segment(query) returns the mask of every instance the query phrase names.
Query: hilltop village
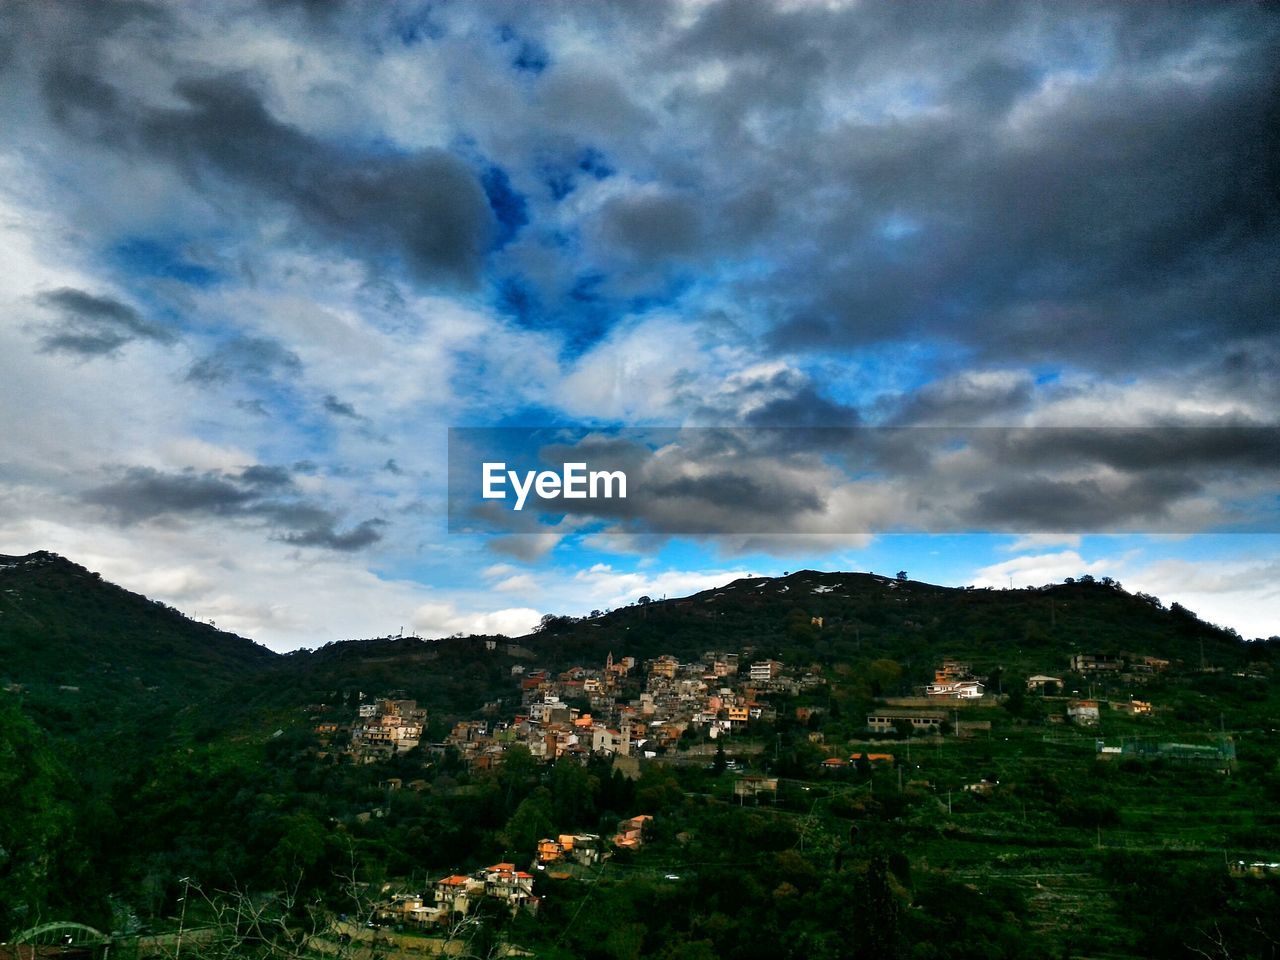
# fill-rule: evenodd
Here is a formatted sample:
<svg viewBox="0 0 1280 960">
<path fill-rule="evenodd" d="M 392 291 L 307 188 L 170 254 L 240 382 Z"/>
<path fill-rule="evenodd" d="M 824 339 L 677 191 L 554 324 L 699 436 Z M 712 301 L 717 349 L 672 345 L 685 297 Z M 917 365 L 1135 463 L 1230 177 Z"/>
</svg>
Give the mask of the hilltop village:
<svg viewBox="0 0 1280 960">
<path fill-rule="evenodd" d="M 554 674 L 546 669 L 513 665 L 510 676 L 519 689 L 519 704 L 504 716 L 504 700 L 485 704 L 485 718 L 460 721 L 438 742 L 423 741 L 428 712 L 414 701 L 390 696 L 360 701 L 350 722 L 322 721 L 315 725 L 325 757 L 334 753 L 353 763 L 373 763 L 422 746 L 431 754 L 453 748 L 471 770 L 493 769 L 512 745 L 521 743 L 535 759 L 551 762 L 563 757 L 582 759 L 593 755 L 615 758 L 623 770 L 635 770 L 633 761 L 656 758 L 682 745 L 711 743 L 745 733 L 753 723 L 770 724 L 778 718 L 777 700 L 822 701 L 816 694 L 830 682 L 816 664 L 799 669 L 771 659 L 743 662 L 739 654 L 710 651 L 690 663 L 666 654 L 638 665 L 634 657 L 608 658 L 602 668 L 575 667 Z M 991 690 L 966 662 L 945 658 L 934 672 L 933 682 L 918 686 L 911 695 L 877 697 L 877 709 L 867 714 L 865 731 L 871 735 L 969 734 L 990 729 L 990 723 L 960 720 L 957 708 L 1000 705 L 1008 694 Z M 1046 722 L 1096 726 L 1103 710 L 1114 710 L 1135 717 L 1152 713 L 1152 703 L 1138 698 L 1104 699 L 1066 695 L 1068 682 L 1113 681 L 1133 688 L 1169 670 L 1170 660 L 1134 653 L 1113 654 L 1073 654 L 1062 677 L 1036 673 L 1025 680 L 1025 690 L 1061 708 L 1045 717 Z M 807 722 L 822 706 L 796 706 L 795 718 Z M 307 710 L 327 709 L 326 704 L 313 704 Z"/>
<path fill-rule="evenodd" d="M 936 665 L 931 680 L 900 696 L 880 696 L 865 717 L 864 740 L 890 749 L 844 751 L 838 742 L 827 743 L 820 729 L 830 681 L 818 665 L 796 666 L 733 652 L 708 651 L 690 662 L 665 654 L 639 664 L 634 657 L 609 655 L 601 667 L 575 666 L 559 672 L 518 663 L 509 669 L 513 696 L 485 703 L 481 718 L 456 721 L 440 741 L 427 740 L 428 714 L 416 701 L 391 695 L 369 699 L 362 694 L 349 721 L 322 720 L 313 727 L 320 744 L 319 758 L 365 765 L 420 749 L 427 758 L 451 754 L 472 773 L 497 770 L 510 750 L 518 746 L 542 763 L 606 759 L 614 770 L 635 779 L 644 761 L 696 763 L 734 775 L 732 796 L 740 803 L 776 802 L 780 777 L 743 768 L 737 759 L 726 760 L 726 745 L 739 738 L 759 746 L 760 734 L 772 729 L 782 708 L 790 712 L 788 720 L 813 727 L 807 738 L 819 757 L 812 774 L 824 778 L 902 764 L 891 750 L 914 739 L 991 737 L 990 710 L 1031 695 L 1047 708 L 1043 722 L 1097 729 L 1106 713 L 1128 718 L 1150 717 L 1156 709 L 1150 701 L 1127 696 L 1081 696 L 1078 687 L 1135 689 L 1169 673 L 1171 661 L 1136 652 L 1072 654 L 1060 676 L 1033 673 L 1013 692 L 993 690 L 968 662 L 947 658 Z M 424 893 L 396 893 L 376 905 L 377 924 L 427 928 L 459 922 L 487 901 L 515 915 L 536 913 L 543 898 L 534 891 L 538 873 L 567 880 L 625 850 L 641 848 L 654 817 L 641 811 L 619 822 L 615 834 L 562 833 L 540 839 L 526 861 L 497 863 L 466 874 L 454 873 L 435 879 Z M 1213 744 L 1154 743 L 1137 736 L 1119 745 L 1096 740 L 1099 761 L 1117 756 L 1164 759 L 1226 772 L 1235 758 L 1229 739 Z M 380 783 L 386 791 L 427 789 L 427 781 L 388 777 Z M 998 780 L 983 778 L 964 786 L 965 791 L 986 797 L 999 787 Z"/>
</svg>

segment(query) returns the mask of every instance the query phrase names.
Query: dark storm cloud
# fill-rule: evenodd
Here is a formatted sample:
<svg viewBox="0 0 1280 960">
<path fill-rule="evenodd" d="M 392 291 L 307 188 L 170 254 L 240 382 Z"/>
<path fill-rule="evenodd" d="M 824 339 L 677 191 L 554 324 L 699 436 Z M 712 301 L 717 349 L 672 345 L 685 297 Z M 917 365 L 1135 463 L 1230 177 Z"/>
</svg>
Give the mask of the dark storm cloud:
<svg viewBox="0 0 1280 960">
<path fill-rule="evenodd" d="M 164 344 L 172 343 L 177 338 L 169 328 L 146 320 L 136 309 L 113 298 L 95 295 L 73 288 L 63 288 L 40 295 L 38 301 L 41 305 L 58 314 L 58 319 L 39 341 L 44 351 L 67 353 L 87 358 L 112 354 L 128 343 L 139 340 L 147 340 Z"/>
<path fill-rule="evenodd" d="M 712 425 L 734 424 L 754 427 L 786 427 L 795 428 L 826 427 L 847 427 L 856 425 L 862 420 L 859 411 L 851 406 L 835 401 L 824 395 L 812 378 L 793 368 L 786 367 L 769 374 L 739 379 L 723 385 L 713 399 L 690 393 L 694 419 Z"/>
<path fill-rule="evenodd" d="M 1211 427 L 1123 428 L 1038 428 L 976 430 L 967 432 L 966 439 L 983 456 L 1010 469 L 1071 468 L 1081 464 L 1093 464 L 1128 475 L 1178 471 L 1205 476 L 1274 477 L 1280 469 L 1280 431 L 1273 427 L 1225 425 Z"/>
<path fill-rule="evenodd" d="M 335 395 L 329 394 L 324 398 L 323 405 L 324 410 L 334 416 L 355 420 L 363 420 L 367 419 L 359 414 L 352 404 L 339 400 Z"/>
<path fill-rule="evenodd" d="M 244 469 L 239 476 L 240 480 L 256 487 L 271 487 L 278 488 L 292 485 L 292 478 L 288 470 L 280 466 L 254 465 Z"/>
<path fill-rule="evenodd" d="M 692 198 L 664 194 L 649 196 L 622 197 L 608 203 L 602 211 L 602 231 L 604 239 L 637 257 L 649 260 L 659 260 L 696 252 L 703 246 L 702 225 L 696 204 Z"/>
<path fill-rule="evenodd" d="M 1071 92 L 1010 132 L 1007 119 L 956 112 L 893 125 L 859 123 L 825 145 L 823 180 L 847 183 L 850 191 L 815 228 L 823 254 L 761 283 L 758 292 L 775 300 L 782 321 L 771 339 L 782 347 L 839 347 L 887 339 L 940 337 L 975 346 L 986 356 L 1037 360 L 1077 358 L 1104 367 L 1173 354 L 1186 357 L 1226 341 L 1274 333 L 1277 287 L 1263 278 L 1277 243 L 1276 67 L 1266 44 L 1242 42 L 1235 69 L 1192 86 L 1170 74 L 1139 84 L 1104 79 Z"/>
<path fill-rule="evenodd" d="M 826 501 L 817 484 L 780 486 L 754 473 L 727 467 L 699 476 L 685 476 L 656 482 L 645 492 L 655 500 L 684 502 L 691 511 L 728 505 L 754 518 L 753 524 L 766 517 L 766 523 L 773 518 L 791 517 L 798 513 L 820 511 Z M 746 463 L 748 469 L 754 465 Z"/>
<path fill-rule="evenodd" d="M 263 32 L 369 64 L 380 44 L 423 47 L 467 97 L 481 75 L 499 96 L 466 101 L 452 134 L 472 163 L 440 150 L 395 151 L 323 137 L 286 122 L 267 105 L 301 92 L 269 75 L 216 75 L 207 64 L 166 61 L 173 97 L 140 102 L 117 72 L 108 73 L 93 38 L 160 45 L 191 30 L 178 13 L 140 5 L 42 5 L 20 15 L 45 27 L 42 74 L 48 116 L 80 140 L 177 168 L 203 193 L 250 208 L 279 203 L 320 236 L 372 261 L 397 256 L 423 282 L 475 283 L 487 255 L 523 272 L 535 324 L 594 339 L 634 305 L 677 301 L 694 276 L 708 289 L 750 306 L 767 349 L 843 352 L 885 342 L 924 342 L 990 361 L 1067 363 L 1110 372 L 1177 363 L 1276 339 L 1277 286 L 1270 278 L 1278 242 L 1280 18 L 1268 5 L 1035 4 L 802 4 L 723 0 L 706 4 L 560 5 L 386 14 L 355 5 L 266 4 L 243 11 Z M 546 180 L 545 157 L 565 157 L 558 175 L 615 184 L 598 202 L 554 206 L 558 229 L 545 230 L 547 209 L 528 199 L 528 226 L 496 252 L 497 224 L 476 171 L 497 169 L 478 156 L 499 153 L 514 198 Z M 513 69 L 502 36 L 543 44 L 537 70 Z M 607 157 L 607 173 L 587 173 L 574 157 Z M 555 48 L 548 24 L 573 41 L 572 57 Z M 340 92 L 366 103 L 359 76 Z M 635 54 L 619 65 L 610 52 L 618 42 Z"/>
<path fill-rule="evenodd" d="M 342 551 L 359 550 L 381 540 L 386 521 L 371 518 L 342 530 L 340 514 L 301 495 L 287 469 L 272 465 L 252 465 L 235 474 L 222 471 L 194 471 L 166 472 L 148 468 L 129 468 L 114 480 L 84 493 L 85 502 L 105 509 L 112 519 L 125 526 L 152 521 L 207 519 L 257 523 L 270 529 L 274 538 L 292 544 Z"/>
<path fill-rule="evenodd" d="M 275 340 L 256 337 L 239 337 L 223 343 L 191 366 L 186 377 L 189 381 L 204 384 L 222 384 L 244 379 L 270 379 L 279 375 L 292 376 L 301 372 L 302 364 L 298 356 Z"/>
<path fill-rule="evenodd" d="M 339 531 L 331 526 L 319 526 L 300 533 L 283 535 L 280 539 L 288 543 L 300 546 L 314 546 L 338 551 L 351 552 L 373 545 L 383 538 L 382 528 L 386 526 L 386 521 L 374 519 L 364 521 L 345 531 Z"/>
<path fill-rule="evenodd" d="M 473 173 L 458 159 L 440 149 L 398 154 L 365 154 L 319 140 L 275 119 L 263 104 L 261 94 L 242 77 L 177 79 L 173 90 L 184 106 L 164 110 L 134 103 L 101 78 L 66 63 L 56 63 L 46 72 L 43 90 L 49 114 L 63 128 L 120 150 L 138 151 L 171 163 L 202 187 L 217 179 L 253 191 L 261 199 L 287 206 L 326 238 L 373 258 L 396 255 L 420 281 L 472 285 L 477 278 L 481 258 L 495 226 L 484 191 Z"/>
<path fill-rule="evenodd" d="M 753 427 L 782 427 L 805 428 L 856 425 L 861 417 L 856 409 L 829 399 L 821 394 L 813 383 L 805 382 L 786 394 L 769 398 L 759 406 L 750 410 L 744 417 L 745 425 Z"/>
<path fill-rule="evenodd" d="M 122 524 L 130 524 L 168 515 L 207 515 L 222 516 L 246 513 L 256 501 L 255 494 L 222 474 L 190 472 L 171 474 L 148 468 L 133 468 L 118 480 L 90 491 L 85 498 L 90 503 L 108 508 Z"/>
<path fill-rule="evenodd" d="M 925 385 L 899 397 L 885 399 L 880 406 L 887 422 L 904 425 L 926 425 L 938 423 L 960 425 L 977 424 L 993 416 L 1022 412 L 1032 407 L 1035 392 L 1032 378 L 1026 374 L 988 375 L 963 374 Z"/>
<path fill-rule="evenodd" d="M 1094 479 L 1070 481 L 1044 477 L 1017 478 L 1000 482 L 977 496 L 971 508 L 962 514 L 980 529 L 1029 530 L 1049 532 L 1123 532 L 1167 520 L 1180 500 L 1202 491 L 1201 485 L 1185 475 L 1161 474 L 1128 479 L 1118 484 L 1107 484 Z"/>
<path fill-rule="evenodd" d="M 1103 368 L 1197 357 L 1228 342 L 1276 335 L 1277 286 L 1269 279 L 1280 234 L 1277 215 L 1280 17 L 1260 6 L 966 6 L 851 5 L 846 8 L 742 2 L 711 3 L 668 49 L 674 62 L 690 69 L 710 62 L 728 72 L 724 82 L 707 90 L 683 89 L 671 98 L 708 132 L 700 195 L 703 223 L 722 224 L 729 196 L 746 184 L 774 198 L 780 211 L 764 269 L 735 284 L 741 296 L 767 310 L 775 323 L 769 342 L 782 349 L 842 350 L 890 340 L 948 341 L 993 359 L 1074 361 Z M 760 252 L 728 231 L 710 232 L 702 248 L 709 254 Z"/>
<path fill-rule="evenodd" d="M 546 533 L 538 514 L 582 522 L 607 520 L 626 533 L 755 534 L 1054 530 L 1076 532 L 1191 532 L 1215 525 L 1268 531 L 1275 527 L 1274 492 L 1280 476 L 1280 429 L 1252 427 L 1125 429 L 895 427 L 851 429 L 815 427 L 798 429 L 706 428 L 640 430 L 562 439 L 539 448 L 537 458 L 529 458 L 510 430 L 453 431 L 466 442 L 450 442 L 450 529 L 477 527 L 507 533 Z M 628 478 L 626 499 L 528 500 L 525 512 L 515 513 L 508 502 L 478 501 L 482 460 L 501 460 L 520 472 L 585 462 L 588 470 L 622 470 Z"/>
</svg>

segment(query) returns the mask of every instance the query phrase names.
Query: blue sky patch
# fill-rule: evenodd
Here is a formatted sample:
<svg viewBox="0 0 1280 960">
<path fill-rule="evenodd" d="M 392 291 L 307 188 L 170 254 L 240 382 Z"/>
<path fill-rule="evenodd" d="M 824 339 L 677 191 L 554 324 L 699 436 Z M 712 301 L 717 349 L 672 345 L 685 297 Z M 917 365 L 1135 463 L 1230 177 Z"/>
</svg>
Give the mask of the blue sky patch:
<svg viewBox="0 0 1280 960">
<path fill-rule="evenodd" d="M 220 273 L 186 259 L 183 255 L 179 244 L 169 243 L 146 237 L 129 237 L 117 244 L 111 251 L 111 259 L 131 275 L 167 279 L 202 288 L 211 286 L 223 279 Z"/>
</svg>

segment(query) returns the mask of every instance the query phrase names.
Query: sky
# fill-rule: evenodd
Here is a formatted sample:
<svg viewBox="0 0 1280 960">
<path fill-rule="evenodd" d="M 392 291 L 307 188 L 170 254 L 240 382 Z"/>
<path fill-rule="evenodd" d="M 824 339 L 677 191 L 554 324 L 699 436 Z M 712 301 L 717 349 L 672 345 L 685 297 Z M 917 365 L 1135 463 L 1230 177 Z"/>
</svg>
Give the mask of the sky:
<svg viewBox="0 0 1280 960">
<path fill-rule="evenodd" d="M 1277 485 L 1280 13 L 1264 4 L 1004 3 L 948 4 L 710 0 L 624 2 L 31 2 L 0 4 L 0 553 L 52 550 L 193 616 L 284 650 L 389 633 L 525 633 L 546 613 L 573 615 L 797 569 L 874 571 L 953 585 L 1035 586 L 1089 573 L 1178 603 L 1249 638 L 1280 633 L 1280 502 Z M 642 472 L 658 495 L 609 514 L 503 516 L 504 531 L 450 531 L 447 488 L 449 428 L 571 427 L 597 438 L 648 428 L 728 428 L 741 442 L 708 448 L 689 431 Z M 1035 462 L 991 441 L 882 452 L 886 468 L 868 475 L 825 429 L 920 438 L 925 427 L 1034 437 Z"/>
</svg>

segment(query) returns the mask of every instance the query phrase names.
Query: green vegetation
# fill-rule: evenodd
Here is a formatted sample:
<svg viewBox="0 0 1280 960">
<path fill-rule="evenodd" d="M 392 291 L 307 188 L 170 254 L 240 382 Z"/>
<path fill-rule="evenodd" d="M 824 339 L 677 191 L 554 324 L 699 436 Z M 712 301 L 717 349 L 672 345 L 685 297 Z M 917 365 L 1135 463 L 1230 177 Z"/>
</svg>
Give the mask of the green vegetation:
<svg viewBox="0 0 1280 960">
<path fill-rule="evenodd" d="M 187 877 L 208 897 L 192 903 L 184 922 L 211 924 L 221 897 L 290 897 L 339 912 L 353 889 L 430 892 L 430 880 L 504 860 L 527 866 L 538 838 L 569 830 L 611 836 L 621 818 L 652 813 L 644 844 L 599 864 L 537 874 L 538 915 L 489 913 L 474 925 L 485 945 L 512 942 L 540 957 L 641 958 L 1275 957 L 1280 946 L 1280 877 L 1233 874 L 1231 862 L 1280 861 L 1280 699 L 1272 686 L 1280 643 L 1249 642 L 1108 583 L 1076 582 L 1033 591 L 959 591 L 898 579 L 804 572 L 776 581 L 746 581 L 680 601 L 655 600 L 579 622 L 555 617 L 513 651 L 473 639 L 359 641 L 280 657 L 102 582 L 81 568 L 49 556 L 0 568 L 0 758 L 0 940 L 40 919 L 72 918 L 106 930 L 171 930 Z M 826 684 L 769 700 L 778 715 L 712 747 L 693 733 L 630 779 L 604 758 L 543 764 L 515 745 L 494 769 L 468 769 L 452 749 L 427 749 L 457 721 L 513 713 L 520 700 L 513 664 L 561 668 L 619 657 L 746 650 L 817 670 Z M 354 765 L 316 739 L 317 722 L 349 719 L 361 693 L 413 697 L 430 712 L 424 746 L 378 763 Z M 879 697 L 903 696 L 927 681 L 943 656 L 966 659 L 1000 696 L 952 708 L 941 738 L 894 732 L 869 740 L 864 721 Z M 1169 668 L 1143 678 L 1070 674 L 1070 654 L 1125 651 L 1170 660 Z M 1154 706 L 1148 716 L 1103 707 L 1096 729 L 1059 723 L 1073 690 L 1122 703 L 1136 697 Z M 1181 760 L 1159 744 L 1216 744 L 1228 737 L 1238 757 L 1227 772 Z M 779 778 L 776 793 L 740 796 L 734 785 L 745 772 Z M 1026 690 L 1025 677 L 1041 673 L 1063 678 L 1062 696 Z M 1098 743 L 1155 745 L 1145 752 L 1099 754 Z M 824 758 L 859 759 L 831 769 Z"/>
</svg>

